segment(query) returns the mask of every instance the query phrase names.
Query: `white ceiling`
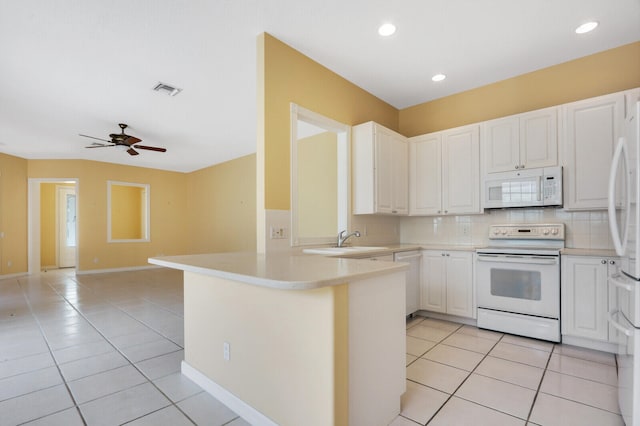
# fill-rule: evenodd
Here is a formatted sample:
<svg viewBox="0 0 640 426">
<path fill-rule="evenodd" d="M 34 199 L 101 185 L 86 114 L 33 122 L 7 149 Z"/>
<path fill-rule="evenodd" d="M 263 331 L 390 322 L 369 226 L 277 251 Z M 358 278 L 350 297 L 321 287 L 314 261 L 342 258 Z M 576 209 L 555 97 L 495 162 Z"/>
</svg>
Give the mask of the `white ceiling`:
<svg viewBox="0 0 640 426">
<path fill-rule="evenodd" d="M 640 0 L 311 0 L 1 0 L 0 13 L 0 152 L 31 159 L 88 159 L 178 171 L 191 171 L 256 152 L 256 35 L 267 32 L 399 109 L 640 40 Z M 127 133 L 142 139 L 142 144 L 167 147 L 167 154 L 145 151 L 135 158 L 113 148 L 83 149 L 93 141 L 77 135 L 85 134 L 102 137 L 119 132 L 118 122 L 130 124 Z M 601 25 L 592 33 L 578 37 L 572 30 L 581 23 L 596 19 Z M 160 81 L 184 89 L 174 97 L 150 90 Z M 385 40 L 376 33 L 378 25 L 390 21 L 398 27 L 396 34 Z M 430 78 L 439 71 L 449 76 L 443 83 L 433 83 Z"/>
</svg>

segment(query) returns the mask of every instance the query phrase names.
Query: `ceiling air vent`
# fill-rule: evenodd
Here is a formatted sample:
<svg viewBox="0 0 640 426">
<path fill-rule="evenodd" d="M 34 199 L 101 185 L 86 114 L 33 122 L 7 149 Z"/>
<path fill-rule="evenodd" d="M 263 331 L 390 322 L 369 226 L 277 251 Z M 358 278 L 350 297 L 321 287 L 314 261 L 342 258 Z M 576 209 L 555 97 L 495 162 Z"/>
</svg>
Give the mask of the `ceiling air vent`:
<svg viewBox="0 0 640 426">
<path fill-rule="evenodd" d="M 177 88 L 161 82 L 159 82 L 153 89 L 153 90 L 158 92 L 162 92 L 170 96 L 174 96 L 181 92 L 182 89 Z"/>
</svg>

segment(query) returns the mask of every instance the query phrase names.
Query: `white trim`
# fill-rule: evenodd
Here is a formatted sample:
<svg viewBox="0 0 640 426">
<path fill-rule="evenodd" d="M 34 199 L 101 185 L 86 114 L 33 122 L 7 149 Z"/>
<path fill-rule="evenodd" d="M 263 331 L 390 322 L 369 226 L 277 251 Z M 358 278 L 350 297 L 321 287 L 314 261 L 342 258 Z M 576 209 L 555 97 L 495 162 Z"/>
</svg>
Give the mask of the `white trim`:
<svg viewBox="0 0 640 426">
<path fill-rule="evenodd" d="M 121 272 L 136 271 L 152 269 L 158 269 L 162 266 L 152 265 L 146 265 L 144 266 L 140 266 L 124 267 L 104 269 L 86 270 L 76 270 L 76 275 L 99 274 L 104 273 Z"/>
<path fill-rule="evenodd" d="M 351 127 L 302 107 L 294 103 L 290 103 L 290 202 L 291 220 L 290 245 L 293 247 L 307 245 L 315 245 L 335 242 L 337 235 L 340 231 L 349 229 L 350 223 L 350 189 L 351 185 L 349 168 L 350 160 L 350 151 Z M 338 156 L 337 160 L 338 176 L 336 195 L 338 202 L 338 227 L 334 236 L 309 238 L 298 236 L 298 226 L 299 220 L 297 208 L 298 198 L 298 182 L 297 147 L 298 125 L 299 121 L 336 133 Z"/>
<path fill-rule="evenodd" d="M 181 373 L 194 382 L 211 395 L 220 401 L 250 424 L 257 426 L 278 426 L 276 423 L 254 408 L 206 376 L 183 360 L 181 366 Z"/>
</svg>

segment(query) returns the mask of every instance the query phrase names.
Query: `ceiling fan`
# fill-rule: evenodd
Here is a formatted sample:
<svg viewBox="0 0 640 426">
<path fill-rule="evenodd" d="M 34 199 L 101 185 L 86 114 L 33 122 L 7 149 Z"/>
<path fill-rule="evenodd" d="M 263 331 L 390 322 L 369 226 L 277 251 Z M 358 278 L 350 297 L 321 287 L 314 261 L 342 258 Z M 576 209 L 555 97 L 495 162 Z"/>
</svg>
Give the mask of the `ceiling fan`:
<svg viewBox="0 0 640 426">
<path fill-rule="evenodd" d="M 119 147 L 123 147 L 131 156 L 140 155 L 135 149 L 141 149 L 159 152 L 166 152 L 165 148 L 141 145 L 137 145 L 137 143 L 143 141 L 136 137 L 125 134 L 125 130 L 128 126 L 123 123 L 119 123 L 119 127 L 121 128 L 121 133 L 119 134 L 114 133 L 109 135 L 112 140 L 107 140 L 87 135 L 80 134 L 80 136 L 102 141 L 107 143 L 100 143 L 94 142 L 89 146 L 84 147 L 86 148 Z"/>
</svg>

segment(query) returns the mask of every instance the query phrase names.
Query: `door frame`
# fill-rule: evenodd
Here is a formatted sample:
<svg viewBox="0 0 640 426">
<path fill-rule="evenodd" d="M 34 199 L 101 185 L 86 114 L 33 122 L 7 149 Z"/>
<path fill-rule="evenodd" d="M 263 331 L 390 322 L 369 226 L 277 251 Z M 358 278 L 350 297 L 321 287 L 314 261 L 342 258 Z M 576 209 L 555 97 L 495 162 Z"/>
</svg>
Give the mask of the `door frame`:
<svg viewBox="0 0 640 426">
<path fill-rule="evenodd" d="M 80 245 L 79 224 L 80 219 L 79 212 L 79 178 L 28 178 L 28 274 L 39 274 L 41 267 L 41 258 L 40 254 L 41 246 L 41 229 L 40 220 L 41 216 L 40 189 L 41 183 L 73 183 L 76 193 L 76 234 L 77 242 L 76 251 L 75 268 L 77 271 Z"/>
</svg>

